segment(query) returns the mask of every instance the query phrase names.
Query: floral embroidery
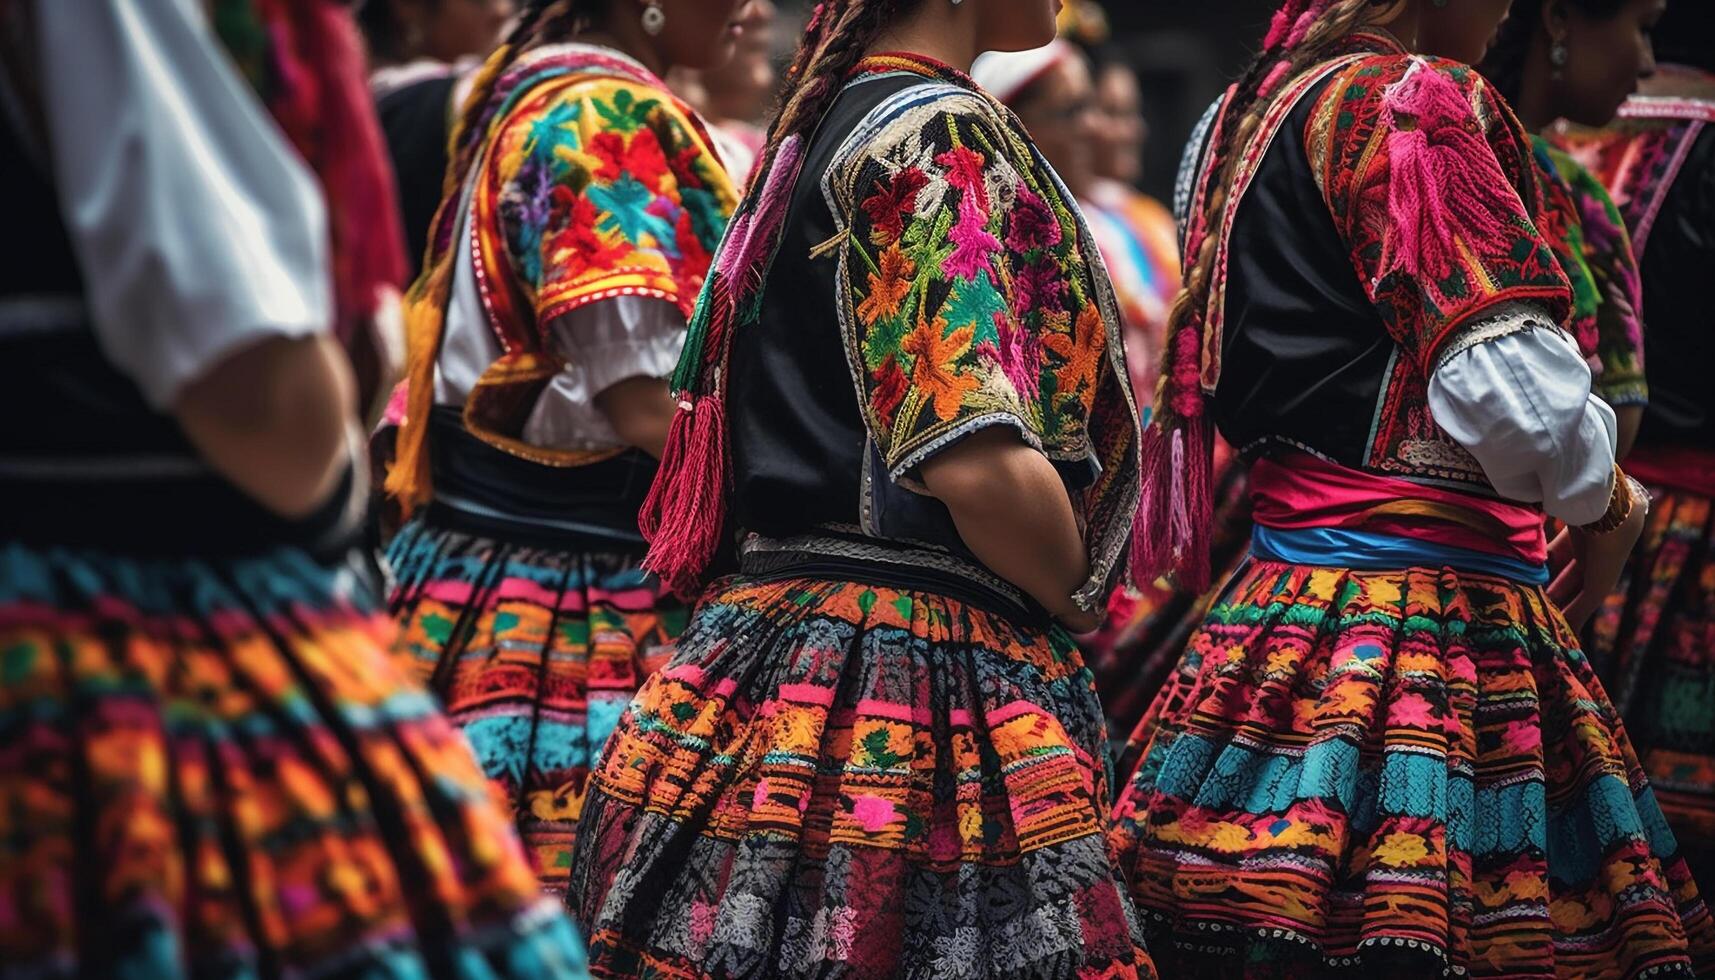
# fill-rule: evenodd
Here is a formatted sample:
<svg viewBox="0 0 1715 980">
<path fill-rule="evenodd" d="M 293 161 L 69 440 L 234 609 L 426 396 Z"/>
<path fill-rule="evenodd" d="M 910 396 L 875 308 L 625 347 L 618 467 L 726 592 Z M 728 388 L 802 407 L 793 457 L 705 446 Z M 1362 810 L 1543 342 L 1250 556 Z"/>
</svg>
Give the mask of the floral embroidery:
<svg viewBox="0 0 1715 980">
<path fill-rule="evenodd" d="M 930 106 L 902 127 L 890 129 L 891 142 L 871 145 L 850 169 L 857 170 L 848 274 L 857 345 L 869 375 L 864 392 L 883 456 L 891 470 L 969 419 L 998 413 L 1013 416 L 1025 432 L 1050 444 L 1076 442 L 1105 377 L 1101 368 L 1109 357 L 1105 326 L 1070 212 L 1051 179 L 1032 188 L 1004 156 L 1004 141 L 987 121 Z"/>
<path fill-rule="evenodd" d="M 1640 278 L 1629 235 L 1618 208 L 1594 176 L 1564 151 L 1553 148 L 1543 137 L 1533 137 L 1534 159 L 1545 189 L 1544 217 L 1540 224 L 1573 288 L 1573 311 L 1570 330 L 1592 367 L 1595 391 L 1614 405 L 1647 402 L 1647 384 L 1644 376 Z"/>
<path fill-rule="evenodd" d="M 943 421 L 956 418 L 967 395 L 981 387 L 981 382 L 971 374 L 962 373 L 959 363 L 972 346 L 972 328 L 968 326 L 946 332 L 947 322 L 938 316 L 932 321 L 923 320 L 904 340 L 900 350 L 912 360 L 912 385 L 925 397 L 931 399 L 935 415 Z"/>
<path fill-rule="evenodd" d="M 1335 222 L 1383 325 L 1400 349 L 1384 384 L 1364 465 L 1384 472 L 1487 486 L 1487 479 L 1473 458 L 1438 427 L 1426 408 L 1428 375 L 1438 353 L 1481 314 L 1508 300 L 1536 302 L 1564 323 L 1571 304 L 1566 277 L 1536 222 L 1542 211 L 1542 193 L 1526 135 L 1512 112 L 1471 68 L 1455 63 L 1388 53 L 1366 56 L 1336 73 L 1321 92 L 1307 122 L 1304 145 L 1317 148 L 1312 166 Z M 1450 244 L 1433 276 L 1395 258 L 1411 248 L 1390 206 L 1406 200 L 1394 178 L 1413 182 L 1420 190 L 1435 173 L 1475 153 L 1483 170 L 1499 170 L 1512 190 L 1490 188 L 1481 198 L 1457 195 L 1428 224 L 1433 237 Z M 1420 139 L 1400 140 L 1403 125 L 1422 130 L 1426 119 L 1409 117 L 1408 108 L 1434 115 L 1427 145 Z M 1400 86 L 1413 71 L 1435 75 L 1416 82 L 1421 99 L 1399 98 Z M 1408 163 L 1395 175 L 1395 152 L 1404 152 Z"/>
<path fill-rule="evenodd" d="M 1089 529 L 1093 590 L 1104 588 L 1121 551 L 1137 498 L 1137 414 L 1126 379 L 1116 303 L 1094 245 L 1065 189 L 1001 105 L 958 83 L 908 91 L 881 104 L 846 140 L 822 180 L 835 214 L 850 222 L 839 242 L 842 275 L 841 320 L 870 437 L 889 478 L 909 481 L 920 462 L 983 426 L 1009 424 L 1061 466 Z"/>
<path fill-rule="evenodd" d="M 550 77 L 523 89 L 503 113 L 472 199 L 473 228 L 479 244 L 478 258 L 490 283 L 512 286 L 484 291 L 492 318 L 510 350 L 531 342 L 550 320 L 588 302 L 620 294 L 651 296 L 675 303 L 688 314 L 708 270 L 709 260 L 737 199 L 734 190 L 688 111 L 644 80 L 586 73 Z"/>
</svg>

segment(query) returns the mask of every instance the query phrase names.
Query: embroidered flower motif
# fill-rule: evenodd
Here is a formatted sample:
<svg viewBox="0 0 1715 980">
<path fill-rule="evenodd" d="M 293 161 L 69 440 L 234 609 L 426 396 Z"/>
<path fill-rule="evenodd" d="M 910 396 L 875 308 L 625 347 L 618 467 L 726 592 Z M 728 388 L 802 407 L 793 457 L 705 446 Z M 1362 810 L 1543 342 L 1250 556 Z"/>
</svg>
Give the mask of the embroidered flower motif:
<svg viewBox="0 0 1715 980">
<path fill-rule="evenodd" d="M 998 322 L 1010 312 L 1006 300 L 995 287 L 989 271 L 985 269 L 978 272 L 974 278 L 956 282 L 942 306 L 940 316 L 953 327 L 972 326 L 974 343 L 978 345 L 993 344 L 998 340 Z"/>
<path fill-rule="evenodd" d="M 868 275 L 869 291 L 857 308 L 857 313 L 870 323 L 899 314 L 902 302 L 911 289 L 917 266 L 896 244 L 891 244 L 879 255 L 879 270 Z"/>
<path fill-rule="evenodd" d="M 650 209 L 657 199 L 642 183 L 626 174 L 610 186 L 591 186 L 586 191 L 586 197 L 604 213 L 596 228 L 601 231 L 617 231 L 629 241 L 636 244 L 646 244 L 645 235 L 656 245 L 674 240 L 672 223 Z"/>
<path fill-rule="evenodd" d="M 1048 333 L 1043 339 L 1043 344 L 1061 358 L 1063 362 L 1055 372 L 1057 391 L 1093 398 L 1095 386 L 1101 362 L 1105 352 L 1102 340 L 1103 326 L 1099 311 L 1094 306 L 1085 306 L 1077 317 L 1075 329 L 1072 335 L 1062 332 Z"/>
<path fill-rule="evenodd" d="M 871 405 L 881 425 L 888 428 L 892 427 L 909 387 L 907 377 L 901 369 L 897 358 L 889 355 L 875 373 L 875 387 L 871 395 Z"/>
<path fill-rule="evenodd" d="M 889 245 L 898 240 L 904 229 L 904 218 L 914 212 L 917 194 L 928 184 L 928 179 L 923 172 L 915 168 L 904 168 L 885 181 L 877 181 L 878 189 L 860 205 L 871 220 L 870 242 L 876 245 Z"/>
<path fill-rule="evenodd" d="M 958 413 L 967 395 L 981 387 L 980 379 L 958 372 L 958 363 L 971 348 L 973 331 L 969 326 L 946 332 L 946 321 L 937 316 L 932 320 L 922 320 L 916 329 L 906 336 L 901 349 L 913 356 L 912 385 L 932 399 L 932 407 L 937 417 L 944 421 L 954 418 Z"/>
<path fill-rule="evenodd" d="M 1014 321 L 1007 319 L 1000 322 L 998 333 L 998 360 L 1003 373 L 1022 399 L 1032 402 L 1040 396 L 1041 355 L 1041 343 L 1035 331 L 1021 327 Z"/>
<path fill-rule="evenodd" d="M 1026 188 L 1021 188 L 1013 208 L 1007 241 L 1008 247 L 1015 252 L 1028 252 L 1038 249 L 1051 248 L 1062 241 L 1062 231 L 1058 219 L 1039 196 Z"/>
<path fill-rule="evenodd" d="M 947 180 L 953 187 L 976 197 L 979 207 L 986 210 L 989 205 L 989 197 L 984 174 L 984 160 L 982 156 L 966 147 L 958 146 L 935 157 L 935 162 L 947 169 Z"/>
<path fill-rule="evenodd" d="M 942 265 L 943 272 L 950 277 L 973 280 L 978 272 L 987 267 L 991 256 L 999 252 L 1002 246 L 999 240 L 986 229 L 986 215 L 980 210 L 975 194 L 966 190 L 959 203 L 958 218 L 948 234 L 955 248 Z"/>
<path fill-rule="evenodd" d="M 611 269 L 631 251 L 624 243 L 612 242 L 595 228 L 600 216 L 596 207 L 587 197 L 575 194 L 562 185 L 555 188 L 552 195 L 556 211 L 564 215 L 563 223 L 551 239 L 547 253 L 556 268 L 556 276 L 575 277 L 594 269 Z"/>
<path fill-rule="evenodd" d="M 1021 320 L 1027 318 L 1032 311 L 1058 308 L 1064 302 L 1065 282 L 1058 269 L 1045 262 L 1028 264 L 1018 271 L 1013 282 L 1013 314 Z"/>
<path fill-rule="evenodd" d="M 854 801 L 852 813 L 854 819 L 867 833 L 876 834 L 886 829 L 897 813 L 895 805 L 890 801 L 880 797 L 871 795 L 862 795 Z"/>
</svg>

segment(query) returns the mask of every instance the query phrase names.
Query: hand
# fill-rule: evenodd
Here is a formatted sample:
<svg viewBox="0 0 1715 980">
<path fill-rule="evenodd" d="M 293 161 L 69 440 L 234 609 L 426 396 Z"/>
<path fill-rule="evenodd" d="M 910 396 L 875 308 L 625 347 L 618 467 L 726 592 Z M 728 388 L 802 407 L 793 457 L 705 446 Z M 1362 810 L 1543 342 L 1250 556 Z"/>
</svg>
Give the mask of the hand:
<svg viewBox="0 0 1715 980">
<path fill-rule="evenodd" d="M 1575 632 L 1581 630 L 1615 588 L 1624 569 L 1625 564 L 1643 531 L 1648 512 L 1647 500 L 1640 494 L 1624 524 L 1612 531 L 1601 535 L 1575 528 L 1566 528 L 1550 546 L 1550 565 L 1559 564 L 1561 570 L 1548 589 L 1549 598 L 1558 605 Z"/>
</svg>

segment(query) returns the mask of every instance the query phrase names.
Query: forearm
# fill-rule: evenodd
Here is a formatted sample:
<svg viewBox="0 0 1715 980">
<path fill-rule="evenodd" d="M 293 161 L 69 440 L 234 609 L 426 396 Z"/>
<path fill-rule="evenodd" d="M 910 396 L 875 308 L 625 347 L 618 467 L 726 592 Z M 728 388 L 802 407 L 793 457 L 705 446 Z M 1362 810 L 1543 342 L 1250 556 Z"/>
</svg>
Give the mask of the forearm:
<svg viewBox="0 0 1715 980">
<path fill-rule="evenodd" d="M 596 395 L 596 403 L 616 433 L 626 444 L 639 449 L 658 459 L 663 453 L 675 409 L 666 381 L 657 378 L 635 377 L 621 381 Z"/>
<path fill-rule="evenodd" d="M 174 414 L 189 439 L 216 471 L 269 509 L 286 516 L 302 516 L 323 503 L 334 488 L 351 456 L 356 422 L 354 384 L 342 351 L 329 335 L 306 338 L 273 338 L 247 347 L 222 359 L 209 371 L 183 388 L 174 406 Z"/>
<path fill-rule="evenodd" d="M 1616 456 L 1622 462 L 1630 452 L 1637 438 L 1645 411 L 1645 406 L 1636 404 L 1627 404 L 1615 409 L 1617 429 L 1617 439 Z"/>
<path fill-rule="evenodd" d="M 1084 584 L 1089 574 L 1088 558 L 1071 503 L 1057 470 L 1043 455 L 1020 442 L 1011 430 L 995 428 L 977 434 L 923 464 L 920 472 L 929 491 L 946 505 L 966 546 L 987 567 L 1031 596 L 1053 615 L 1079 626 L 1083 617 L 1070 598 Z"/>
</svg>

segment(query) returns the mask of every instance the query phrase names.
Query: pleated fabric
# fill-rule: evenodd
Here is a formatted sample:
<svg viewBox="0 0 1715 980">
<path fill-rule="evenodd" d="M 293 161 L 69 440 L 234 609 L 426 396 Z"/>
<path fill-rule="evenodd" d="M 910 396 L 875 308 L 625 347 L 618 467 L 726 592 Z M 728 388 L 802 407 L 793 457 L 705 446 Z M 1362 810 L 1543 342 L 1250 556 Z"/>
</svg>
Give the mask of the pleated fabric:
<svg viewBox="0 0 1715 980">
<path fill-rule="evenodd" d="M 1621 712 L 1649 779 L 1699 881 L 1715 877 L 1715 501 L 1691 492 L 1655 488 L 1649 521 L 1616 592 L 1594 618 L 1585 638 L 1591 659 Z"/>
<path fill-rule="evenodd" d="M 390 629 L 355 579 L 288 550 L 235 561 L 147 560 L 0 544 L 0 975 L 26 977 L 369 977 L 410 978 L 585 977 L 581 947 L 564 913 L 540 893 L 524 855 L 459 734 L 387 652 Z"/>
<path fill-rule="evenodd" d="M 670 665 L 645 683 L 595 767 L 567 903 L 590 932 L 595 975 L 694 978 L 725 976 L 885 978 L 1123 978 L 1155 976 L 1104 832 L 1110 797 L 1103 718 L 1082 659 L 1064 631 L 1033 629 L 943 596 L 812 578 L 760 582 L 741 578 L 717 585 L 700 603 Z"/>
<path fill-rule="evenodd" d="M 1124 855 L 1134 897 L 1165 975 L 1356 976 L 1390 968 L 1411 975 L 1463 974 L 1488 977 L 1635 977 L 1703 974 L 1715 966 L 1715 928 L 1616 714 L 1565 622 L 1537 588 L 1441 568 L 1371 573 L 1253 561 L 1217 602 L 1134 737 L 1141 758 L 1116 807 L 1115 847 Z"/>
<path fill-rule="evenodd" d="M 400 626 L 398 649 L 416 675 L 439 696 L 449 717 L 462 729 L 516 825 L 546 891 L 563 893 L 592 761 L 645 677 L 668 659 L 689 611 L 640 569 L 636 556 L 524 546 L 444 527 L 419 518 L 403 527 L 388 552 L 397 579 L 389 604 Z"/>
</svg>

